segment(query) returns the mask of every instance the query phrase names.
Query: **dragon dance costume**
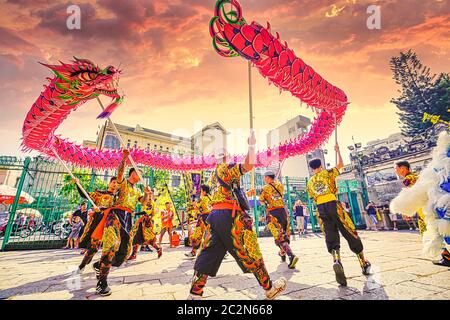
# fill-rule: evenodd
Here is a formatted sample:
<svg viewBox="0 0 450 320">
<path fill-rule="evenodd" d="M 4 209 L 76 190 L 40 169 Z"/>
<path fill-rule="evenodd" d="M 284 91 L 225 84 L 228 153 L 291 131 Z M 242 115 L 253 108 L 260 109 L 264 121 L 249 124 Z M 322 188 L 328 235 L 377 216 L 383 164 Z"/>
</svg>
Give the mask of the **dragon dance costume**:
<svg viewBox="0 0 450 320">
<path fill-rule="evenodd" d="M 237 202 L 233 198 L 232 192 L 222 186 L 219 182 L 216 177 L 217 176 L 224 182 L 230 185 L 240 185 L 240 177 L 245 173 L 242 164 L 218 164 L 212 178 L 212 201 L 211 199 L 212 210 L 206 220 L 206 228 L 202 250 L 196 260 L 194 267 L 195 272 L 190 292 L 192 296 L 202 296 L 204 288 L 206 284 L 208 276 L 215 277 L 227 251 L 233 256 L 244 273 L 253 273 L 259 283 L 264 289 L 268 290 L 272 288 L 272 283 L 264 263 L 257 239 L 257 235 L 253 229 L 253 222 L 250 216 L 238 206 Z"/>
<path fill-rule="evenodd" d="M 279 254 L 284 262 L 286 259 L 286 255 L 288 255 L 290 259 L 289 267 L 293 268 L 299 259 L 293 254 L 293 253 L 290 247 L 290 225 L 288 219 L 288 215 L 285 209 L 283 197 L 284 187 L 280 182 L 274 181 L 273 183 L 267 184 L 263 187 L 259 198 L 261 203 L 265 203 L 267 212 L 266 217 L 266 224 L 273 236 L 276 244 L 280 249 Z"/>
<path fill-rule="evenodd" d="M 141 217 L 136 221 L 133 233 L 134 234 L 133 243 L 133 250 L 131 255 L 127 260 L 135 260 L 137 256 L 139 246 L 150 245 L 156 249 L 158 254 L 158 258 L 160 258 L 162 254 L 162 248 L 157 244 L 156 239 L 156 234 L 154 230 L 154 218 L 156 211 L 156 205 L 153 200 L 149 200 L 144 207 L 145 208 L 143 212 L 135 215 L 141 215 Z"/>
<path fill-rule="evenodd" d="M 187 207 L 187 217 L 186 222 L 188 234 L 188 240 L 187 245 L 192 246 L 193 246 L 195 230 L 197 225 L 197 219 L 199 215 L 199 205 L 198 203 L 190 202 Z"/>
<path fill-rule="evenodd" d="M 99 262 L 94 263 L 94 268 L 98 274 L 97 293 L 107 288 L 107 277 L 112 266 L 119 267 L 131 253 L 133 235 L 132 224 L 132 214 L 138 202 L 143 196 L 142 192 L 134 185 L 127 180 L 117 181 L 117 187 L 118 192 L 113 206 L 108 213 L 103 215 L 103 219 L 99 224 L 94 232 L 94 236 L 102 239 L 102 255 Z"/>
<path fill-rule="evenodd" d="M 425 220 L 425 216 L 422 207 L 417 210 L 418 219 L 418 223 L 420 235 L 423 237 L 427 229 Z M 419 177 L 417 173 L 413 172 L 409 172 L 404 178 L 403 183 L 407 188 L 412 188 L 416 183 Z M 441 260 L 434 264 L 439 264 L 445 266 L 450 266 L 450 252 L 444 246 L 441 253 Z M 450 242 L 449 237 L 447 237 L 447 241 Z M 430 233 L 435 232 L 433 229 Z M 427 239 L 429 243 L 432 242 Z M 432 250 L 427 250 L 430 251 Z"/>
<path fill-rule="evenodd" d="M 209 195 L 202 196 L 200 198 L 200 202 L 198 206 L 198 211 L 199 213 L 197 219 L 196 225 L 193 233 L 191 242 L 192 248 L 190 255 L 195 256 L 202 243 L 205 233 L 207 224 L 206 220 L 211 211 L 211 199 Z"/>
<path fill-rule="evenodd" d="M 416 183 L 418 178 L 418 174 L 414 172 L 409 172 L 404 178 L 403 183 L 405 187 L 410 188 Z M 418 224 L 420 235 L 423 235 L 426 230 L 426 224 L 424 219 L 424 215 L 422 209 L 417 210 L 418 220 Z"/>
<path fill-rule="evenodd" d="M 335 181 L 340 171 L 336 168 L 329 170 L 323 170 L 313 175 L 307 184 L 307 191 L 309 196 L 313 199 L 317 206 L 317 219 L 325 238 L 328 251 L 333 255 L 334 263 L 333 267 L 336 273 L 336 279 L 341 285 L 346 285 L 346 281 L 340 257 L 340 238 L 339 231 L 348 243 L 350 248 L 357 256 L 364 275 L 369 274 L 370 264 L 364 257 L 362 242 L 350 217 L 336 197 L 337 189 Z"/>
<path fill-rule="evenodd" d="M 80 239 L 79 248 L 87 249 L 84 255 L 84 257 L 80 265 L 79 264 L 79 269 L 82 270 L 91 262 L 93 257 L 98 251 L 101 245 L 101 238 L 93 236 L 95 231 L 102 219 L 104 214 L 109 214 L 109 208 L 113 206 L 114 200 L 114 193 L 107 191 L 97 190 L 88 194 L 95 204 L 102 211 L 98 212 L 93 211 L 90 215 L 88 222 L 82 235 Z M 77 187 L 81 197 L 85 198 L 84 192 L 83 194 L 77 185 Z"/>
</svg>

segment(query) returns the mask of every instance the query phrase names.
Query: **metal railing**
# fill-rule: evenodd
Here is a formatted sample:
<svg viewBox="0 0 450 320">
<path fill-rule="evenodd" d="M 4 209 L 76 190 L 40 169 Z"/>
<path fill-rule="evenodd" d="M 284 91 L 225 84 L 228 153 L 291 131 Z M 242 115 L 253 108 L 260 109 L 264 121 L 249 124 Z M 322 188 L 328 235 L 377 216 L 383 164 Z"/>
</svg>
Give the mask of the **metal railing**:
<svg viewBox="0 0 450 320">
<path fill-rule="evenodd" d="M 65 244 L 71 227 L 68 223 L 68 216 L 75 211 L 80 203 L 81 199 L 70 177 L 60 164 L 46 160 L 40 157 L 20 159 L 13 157 L 0 157 L 0 169 L 21 171 L 17 186 L 17 191 L 13 202 L 9 207 L 7 213 L 0 213 L 0 250 L 60 248 Z M 301 200 L 307 205 L 310 215 L 311 231 L 316 232 L 321 232 L 316 216 L 316 208 L 306 192 L 307 178 L 282 177 L 281 180 L 285 187 L 284 198 L 289 215 L 291 230 L 296 230 L 293 208 L 296 201 Z M 348 202 L 351 208 L 351 217 L 358 228 L 366 227 L 357 199 L 361 194 L 361 185 L 355 181 L 339 182 L 339 199 Z M 72 171 L 86 190 L 106 189 L 109 179 L 116 175 L 115 171 L 100 171 L 83 168 L 70 167 Z M 143 177 L 149 186 L 155 186 L 161 198 L 167 187 L 163 187 L 173 178 L 171 174 L 155 171 L 150 168 L 142 167 Z M 255 226 L 258 236 L 270 235 L 266 228 L 265 218 L 267 213 L 264 206 L 251 200 Z M 172 195 L 176 197 L 173 202 L 177 210 L 185 208 L 185 198 L 179 194 L 185 194 L 182 190 L 171 187 Z M 264 183 L 261 175 L 256 175 L 255 187 L 258 199 L 262 187 Z M 35 200 L 30 203 L 22 203 L 20 195 L 23 191 L 27 193 Z M 241 184 L 246 191 L 250 188 L 250 180 L 244 177 Z M 139 204 L 135 211 L 140 211 Z"/>
</svg>

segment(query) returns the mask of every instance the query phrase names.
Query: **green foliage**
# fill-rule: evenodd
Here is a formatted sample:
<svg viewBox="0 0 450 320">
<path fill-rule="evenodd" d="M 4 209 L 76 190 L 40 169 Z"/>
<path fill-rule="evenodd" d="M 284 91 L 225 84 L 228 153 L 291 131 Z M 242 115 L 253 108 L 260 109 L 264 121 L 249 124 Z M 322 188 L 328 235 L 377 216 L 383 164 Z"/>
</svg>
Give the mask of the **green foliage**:
<svg viewBox="0 0 450 320">
<path fill-rule="evenodd" d="M 95 177 L 94 182 L 91 181 L 92 175 L 84 170 L 77 169 L 73 171 L 74 176 L 79 179 L 80 183 L 86 191 L 90 191 L 98 189 L 101 190 L 106 190 L 108 186 L 107 182 L 106 182 L 98 177 Z M 59 192 L 59 195 L 64 196 L 68 200 L 70 204 L 77 204 L 82 200 L 77 190 L 77 186 L 72 180 L 71 176 L 68 174 L 64 174 L 63 179 L 63 185 Z"/>
<path fill-rule="evenodd" d="M 166 184 L 169 180 L 171 175 L 170 172 L 166 171 L 156 170 L 154 172 L 154 181 L 156 190 L 161 191 L 165 188 Z"/>
<path fill-rule="evenodd" d="M 171 192 L 174 204 L 179 209 L 184 208 L 185 210 L 187 201 L 186 192 L 184 185 L 181 184 L 178 188 L 174 188 Z"/>
<path fill-rule="evenodd" d="M 400 118 L 402 133 L 411 137 L 421 133 L 434 124 L 422 121 L 423 115 L 425 113 L 441 116 L 441 119 L 448 121 L 449 116 L 448 109 L 450 102 L 450 85 L 449 74 L 442 73 L 438 75 L 430 73 L 430 68 L 423 66 L 416 54 L 410 50 L 407 53 L 401 52 L 398 57 L 392 57 L 390 63 L 391 69 L 393 73 L 393 79 L 401 86 L 400 97 L 391 100 L 399 110 L 398 114 Z"/>
<path fill-rule="evenodd" d="M 296 191 L 292 191 L 291 197 L 292 202 L 294 202 L 298 200 L 300 200 L 305 203 L 307 203 L 308 199 L 308 196 L 306 190 L 294 190 Z M 293 195 L 294 197 L 292 197 Z M 295 196 L 294 195 L 295 193 Z"/>
</svg>

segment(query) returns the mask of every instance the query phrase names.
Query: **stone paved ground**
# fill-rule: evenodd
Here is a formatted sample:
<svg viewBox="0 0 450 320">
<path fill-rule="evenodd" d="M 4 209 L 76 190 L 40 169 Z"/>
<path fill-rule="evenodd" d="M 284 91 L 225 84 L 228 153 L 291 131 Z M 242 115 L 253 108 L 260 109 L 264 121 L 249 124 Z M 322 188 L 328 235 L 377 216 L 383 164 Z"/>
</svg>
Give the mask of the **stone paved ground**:
<svg viewBox="0 0 450 320">
<path fill-rule="evenodd" d="M 450 269 L 433 265 L 430 261 L 421 257 L 421 244 L 419 234 L 411 232 L 376 232 L 360 231 L 364 243 L 366 255 L 373 264 L 372 275 L 367 277 L 362 275 L 356 258 L 349 250 L 347 244 L 343 242 L 342 257 L 349 284 L 345 289 L 336 284 L 322 235 L 311 234 L 292 241 L 292 248 L 301 258 L 296 270 L 289 270 L 286 264 L 280 263 L 275 245 L 270 238 L 259 239 L 267 267 L 273 279 L 283 275 L 288 281 L 287 292 L 278 299 L 437 299 L 450 300 Z M 158 261 L 155 253 L 141 253 L 136 261 L 113 270 L 110 275 L 109 284 L 114 293 L 109 297 L 104 298 L 94 295 L 94 288 L 96 283 L 94 271 L 88 266 L 82 276 L 72 276 L 71 272 L 81 260 L 81 256 L 78 252 L 58 250 L 0 252 L 0 299 L 74 299 L 79 300 L 90 299 L 186 299 L 192 274 L 193 261 L 184 259 L 185 246 L 174 249 L 165 248 L 164 256 Z M 205 295 L 205 299 L 264 299 L 263 293 L 252 275 L 243 275 L 231 256 L 223 262 L 218 277 L 209 279 Z"/>
</svg>

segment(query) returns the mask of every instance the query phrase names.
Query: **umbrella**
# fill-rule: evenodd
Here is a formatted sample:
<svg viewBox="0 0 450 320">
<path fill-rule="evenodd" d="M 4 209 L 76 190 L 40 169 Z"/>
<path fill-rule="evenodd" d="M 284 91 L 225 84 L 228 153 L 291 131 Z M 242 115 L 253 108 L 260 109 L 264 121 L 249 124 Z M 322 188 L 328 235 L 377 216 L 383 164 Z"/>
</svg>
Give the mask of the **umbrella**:
<svg viewBox="0 0 450 320">
<path fill-rule="evenodd" d="M 18 189 L 7 185 L 0 185 L 0 203 L 4 204 L 8 204 L 8 205 L 13 203 Z M 19 204 L 29 204 L 35 201 L 35 200 L 32 196 L 27 193 L 23 191 L 20 193 Z"/>
<path fill-rule="evenodd" d="M 30 216 L 34 215 L 37 218 L 42 216 L 42 215 L 38 210 L 30 208 L 22 208 L 24 209 L 17 210 L 17 214 L 18 213 L 22 214 L 26 216 Z"/>
</svg>

